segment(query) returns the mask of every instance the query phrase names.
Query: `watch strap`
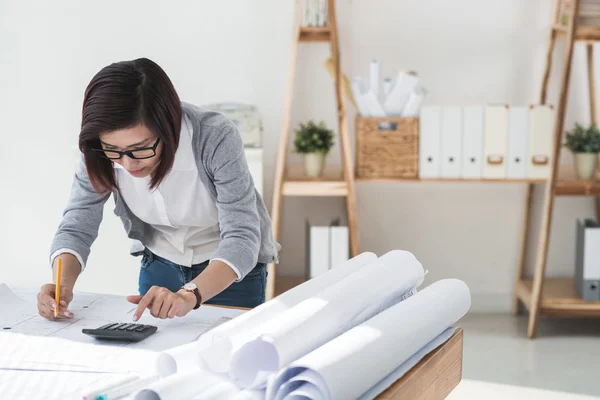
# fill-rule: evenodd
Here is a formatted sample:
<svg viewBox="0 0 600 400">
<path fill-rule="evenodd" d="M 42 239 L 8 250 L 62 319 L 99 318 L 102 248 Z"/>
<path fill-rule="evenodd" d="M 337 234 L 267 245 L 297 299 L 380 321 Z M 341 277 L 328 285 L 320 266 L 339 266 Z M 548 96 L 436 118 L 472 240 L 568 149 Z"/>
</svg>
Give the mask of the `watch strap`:
<svg viewBox="0 0 600 400">
<path fill-rule="evenodd" d="M 196 297 L 196 304 L 193 309 L 194 310 L 198 309 L 200 306 L 202 302 L 202 298 L 198 288 L 195 288 L 193 291 Z"/>
</svg>

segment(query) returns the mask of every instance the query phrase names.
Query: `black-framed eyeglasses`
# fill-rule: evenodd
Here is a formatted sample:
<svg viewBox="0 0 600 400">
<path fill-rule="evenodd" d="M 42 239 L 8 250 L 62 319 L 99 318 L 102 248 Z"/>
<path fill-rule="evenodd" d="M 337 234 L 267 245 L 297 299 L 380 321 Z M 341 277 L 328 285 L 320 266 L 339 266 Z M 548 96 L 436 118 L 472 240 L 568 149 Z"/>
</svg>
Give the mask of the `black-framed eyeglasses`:
<svg viewBox="0 0 600 400">
<path fill-rule="evenodd" d="M 150 147 L 139 148 L 131 150 L 126 151 L 122 151 L 102 149 L 92 149 L 97 152 L 102 156 L 109 159 L 113 160 L 122 158 L 123 155 L 127 155 L 129 157 L 133 159 L 146 159 L 154 157 L 156 154 L 156 150 L 159 144 L 160 138 L 157 138 L 156 142 Z"/>
</svg>

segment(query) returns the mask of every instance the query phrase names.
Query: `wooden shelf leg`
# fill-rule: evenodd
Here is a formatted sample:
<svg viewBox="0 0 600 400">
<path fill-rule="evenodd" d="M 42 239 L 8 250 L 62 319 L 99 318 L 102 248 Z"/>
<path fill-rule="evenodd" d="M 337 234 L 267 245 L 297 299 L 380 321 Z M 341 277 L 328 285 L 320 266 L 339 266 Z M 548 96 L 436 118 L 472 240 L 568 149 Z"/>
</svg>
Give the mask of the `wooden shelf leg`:
<svg viewBox="0 0 600 400">
<path fill-rule="evenodd" d="M 589 43 L 586 45 L 587 63 L 588 82 L 589 90 L 589 94 L 590 116 L 591 123 L 597 126 L 597 114 L 595 88 L 594 69 L 593 48 L 593 44 Z M 596 220 L 600 222 L 600 197 L 595 197 L 595 208 Z"/>
<path fill-rule="evenodd" d="M 597 126 L 596 102 L 595 93 L 595 84 L 594 75 L 593 44 L 589 43 L 586 45 L 587 53 L 587 61 L 589 93 L 590 112 L 591 122 Z"/>
<path fill-rule="evenodd" d="M 301 3 L 297 0 L 295 14 L 295 26 L 291 42 L 291 52 L 289 69 L 287 93 L 284 105 L 284 115 L 282 125 L 282 135 L 280 139 L 275 171 L 271 218 L 273 235 L 277 242 L 279 238 L 282 207 L 282 197 L 283 181 L 286 170 L 286 163 L 290 129 L 292 101 L 293 101 L 294 85 L 297 56 L 297 46 L 301 25 Z M 268 275 L 266 289 L 266 302 L 275 296 L 275 290 L 276 272 L 275 263 L 271 263 L 267 265 Z"/>
<path fill-rule="evenodd" d="M 550 36 L 547 48 L 546 55 L 545 66 L 543 76 L 540 99 L 540 104 L 546 104 L 547 96 L 547 91 L 551 68 L 553 51 L 556 40 L 556 34 L 555 30 L 551 26 L 550 31 Z M 558 23 L 559 14 L 560 10 L 559 0 L 554 0 L 552 18 L 552 26 Z"/>
<path fill-rule="evenodd" d="M 565 58 L 562 73 L 556 119 L 554 129 L 554 142 L 551 174 L 546 184 L 543 215 L 538 247 L 532 291 L 530 313 L 528 328 L 528 337 L 533 339 L 536 335 L 541 304 L 542 292 L 545 275 L 554 201 L 554 189 L 557 176 L 561 142 L 567 102 L 572 60 L 575 32 L 577 25 L 576 17 L 579 10 L 579 0 L 574 0 L 572 6 L 572 13 L 569 17 L 568 31 L 565 43 L 566 47 Z"/>
<path fill-rule="evenodd" d="M 527 186 L 524 214 L 522 224 L 521 240 L 520 249 L 514 288 L 512 308 L 512 315 L 519 315 L 519 299 L 517 293 L 517 288 L 523 276 L 524 269 L 528 244 L 528 236 L 531 214 L 533 191 L 534 185 L 530 182 Z"/>
<path fill-rule="evenodd" d="M 348 219 L 348 225 L 350 238 L 350 253 L 351 257 L 355 257 L 359 253 L 357 222 L 356 209 L 356 202 L 354 172 L 352 161 L 349 134 L 342 85 L 340 62 L 340 56 L 338 36 L 338 30 L 336 17 L 334 0 L 329 0 L 328 4 L 329 16 L 329 23 L 331 31 L 331 49 L 334 66 L 334 77 L 337 107 L 339 133 L 344 177 L 348 190 L 346 197 L 346 204 Z"/>
</svg>

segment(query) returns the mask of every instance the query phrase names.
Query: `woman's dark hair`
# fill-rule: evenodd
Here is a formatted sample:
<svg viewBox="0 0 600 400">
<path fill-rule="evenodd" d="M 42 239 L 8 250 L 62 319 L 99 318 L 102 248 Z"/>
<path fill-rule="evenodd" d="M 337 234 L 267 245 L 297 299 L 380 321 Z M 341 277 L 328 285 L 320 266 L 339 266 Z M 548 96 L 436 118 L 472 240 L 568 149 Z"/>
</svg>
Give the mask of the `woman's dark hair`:
<svg viewBox="0 0 600 400">
<path fill-rule="evenodd" d="M 158 165 L 152 173 L 150 187 L 155 188 L 172 167 L 179 141 L 182 113 L 180 100 L 168 76 L 157 64 L 145 57 L 134 60 L 114 63 L 103 68 L 94 76 L 86 88 L 82 110 L 82 123 L 79 138 L 79 147 L 84 155 L 86 168 L 91 182 L 97 192 L 116 191 L 116 184 L 112 162 L 94 150 L 101 148 L 99 136 L 103 133 L 130 128 L 143 124 L 152 132 L 158 135 L 163 146 Z"/>
</svg>

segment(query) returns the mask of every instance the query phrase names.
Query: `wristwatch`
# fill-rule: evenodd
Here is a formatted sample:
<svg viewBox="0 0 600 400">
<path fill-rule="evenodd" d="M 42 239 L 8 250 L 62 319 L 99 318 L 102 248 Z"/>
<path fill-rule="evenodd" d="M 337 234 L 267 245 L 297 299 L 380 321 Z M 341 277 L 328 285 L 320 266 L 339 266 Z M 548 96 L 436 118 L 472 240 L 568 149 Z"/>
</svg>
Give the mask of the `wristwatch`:
<svg viewBox="0 0 600 400">
<path fill-rule="evenodd" d="M 202 300 L 202 298 L 196 284 L 192 282 L 190 282 L 186 284 L 181 288 L 189 292 L 193 292 L 196 297 L 196 304 L 193 309 L 195 310 L 199 308 L 201 304 Z"/>
</svg>

